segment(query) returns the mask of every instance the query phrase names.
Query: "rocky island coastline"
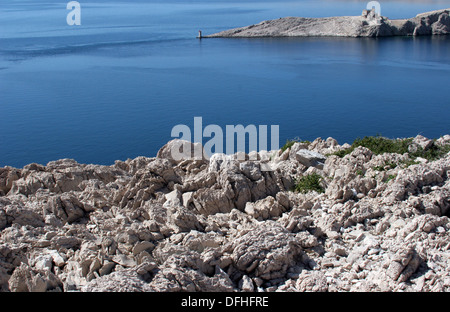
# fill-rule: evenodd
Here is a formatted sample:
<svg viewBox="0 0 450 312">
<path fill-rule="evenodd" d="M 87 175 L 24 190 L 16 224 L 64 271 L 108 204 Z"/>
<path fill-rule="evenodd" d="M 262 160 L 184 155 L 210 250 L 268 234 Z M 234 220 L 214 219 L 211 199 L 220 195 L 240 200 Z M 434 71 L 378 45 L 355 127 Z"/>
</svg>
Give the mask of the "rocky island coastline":
<svg viewBox="0 0 450 312">
<path fill-rule="evenodd" d="M 266 37 L 374 37 L 407 36 L 446 35 L 450 34 L 450 9 L 443 9 L 419 14 L 415 17 L 407 19 L 397 19 L 391 20 L 386 17 L 377 15 L 374 10 L 364 10 L 361 16 L 344 16 L 320 18 L 288 17 L 265 21 L 258 24 L 233 29 L 206 36 L 204 38 L 237 38 Z"/>
<path fill-rule="evenodd" d="M 432 140 L 419 135 L 408 139 L 369 138 L 340 146 L 333 138 L 317 139 L 312 142 L 291 141 L 278 151 L 251 153 L 241 160 L 231 155 L 215 155 L 208 160 L 172 159 L 169 152 L 176 140 L 169 142 L 153 158 L 141 157 L 116 162 L 111 166 L 80 164 L 70 159 L 52 161 L 46 165 L 30 164 L 21 169 L 9 167 L 0 168 L 0 290 L 6 292 L 39 291 L 128 292 L 214 291 L 218 292 L 253 291 L 314 291 L 450 291 L 450 134 Z M 261 171 L 262 165 L 268 161 L 273 171 Z"/>
</svg>

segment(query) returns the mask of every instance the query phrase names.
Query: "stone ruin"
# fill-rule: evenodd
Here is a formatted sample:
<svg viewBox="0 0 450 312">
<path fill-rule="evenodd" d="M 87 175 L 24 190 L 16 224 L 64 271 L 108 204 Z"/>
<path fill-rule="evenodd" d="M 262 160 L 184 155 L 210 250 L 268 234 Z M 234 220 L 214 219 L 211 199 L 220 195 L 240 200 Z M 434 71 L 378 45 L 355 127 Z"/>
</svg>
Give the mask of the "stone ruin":
<svg viewBox="0 0 450 312">
<path fill-rule="evenodd" d="M 370 10 L 364 9 L 362 12 L 362 17 L 369 19 L 374 19 L 380 16 L 376 13 L 375 7 Z"/>
</svg>

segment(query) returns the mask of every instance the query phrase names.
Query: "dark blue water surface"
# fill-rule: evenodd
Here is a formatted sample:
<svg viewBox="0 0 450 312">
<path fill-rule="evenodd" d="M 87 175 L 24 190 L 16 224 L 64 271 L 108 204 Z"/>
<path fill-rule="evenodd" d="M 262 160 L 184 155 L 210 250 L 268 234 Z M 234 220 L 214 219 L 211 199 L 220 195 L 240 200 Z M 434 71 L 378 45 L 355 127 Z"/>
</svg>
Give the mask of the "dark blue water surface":
<svg viewBox="0 0 450 312">
<path fill-rule="evenodd" d="M 358 15 L 365 7 L 365 1 L 172 1 L 82 1 L 82 26 L 66 25 L 66 1 L 14 1 L 0 4 L 0 166 L 21 167 L 31 162 L 43 163 L 62 158 L 73 158 L 82 163 L 112 164 L 114 160 L 156 155 L 159 148 L 171 139 L 171 129 L 178 124 L 185 124 L 192 128 L 195 115 L 203 118 L 203 127 L 209 124 L 226 125 L 280 125 L 280 143 L 295 137 L 307 140 L 334 137 L 341 143 L 351 142 L 357 137 L 379 134 L 390 137 L 408 137 L 420 134 L 433 138 L 450 132 L 450 37 L 364 39 L 338 38 L 232 39 L 194 39 L 200 28 L 206 34 L 284 16 L 309 16 Z M 408 18 L 425 11 L 450 7 L 449 1 L 389 1 L 384 4 L 381 13 L 391 18 Z"/>
</svg>

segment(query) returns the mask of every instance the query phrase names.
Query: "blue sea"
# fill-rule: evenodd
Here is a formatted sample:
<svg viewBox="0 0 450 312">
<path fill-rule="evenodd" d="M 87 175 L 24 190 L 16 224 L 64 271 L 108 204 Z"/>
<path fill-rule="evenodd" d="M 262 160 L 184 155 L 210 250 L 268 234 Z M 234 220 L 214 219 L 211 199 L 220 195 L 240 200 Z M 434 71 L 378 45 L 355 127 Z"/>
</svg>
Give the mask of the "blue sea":
<svg viewBox="0 0 450 312">
<path fill-rule="evenodd" d="M 174 0 L 122 1 L 81 0 L 81 26 L 69 26 L 66 21 L 68 1 L 18 0 L 0 2 L 0 166 L 22 167 L 30 163 L 44 163 L 63 158 L 72 158 L 81 163 L 112 164 L 116 161 L 139 156 L 153 157 L 164 144 L 171 139 L 171 130 L 176 125 L 183 124 L 193 128 L 194 117 L 202 117 L 203 126 L 214 124 L 224 128 L 228 125 L 279 125 L 280 146 L 288 139 L 313 140 L 318 137 L 334 137 L 341 144 L 363 136 L 381 134 L 388 137 L 410 137 L 420 134 L 433 138 L 450 133 L 450 36 L 413 38 L 405 37 L 374 39 L 364 38 L 196 39 L 199 30 L 206 34 L 286 16 L 318 17 L 361 14 L 368 1 L 296 0 L 235 1 L 215 0 L 178 1 Z M 450 1 L 404 1 L 381 1 L 382 15 L 392 18 L 408 18 L 422 12 L 450 7 Z"/>
</svg>

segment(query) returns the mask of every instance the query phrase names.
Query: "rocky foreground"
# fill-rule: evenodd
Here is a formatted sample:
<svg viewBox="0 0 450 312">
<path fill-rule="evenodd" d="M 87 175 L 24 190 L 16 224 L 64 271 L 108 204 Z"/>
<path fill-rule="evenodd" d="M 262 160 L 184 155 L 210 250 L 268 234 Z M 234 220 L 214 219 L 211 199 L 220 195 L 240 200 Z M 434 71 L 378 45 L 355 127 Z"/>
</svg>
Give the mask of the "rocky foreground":
<svg viewBox="0 0 450 312">
<path fill-rule="evenodd" d="M 376 15 L 374 11 L 370 11 L 364 10 L 362 16 L 345 16 L 321 18 L 287 17 L 274 20 L 264 21 L 259 24 L 228 30 L 204 37 L 210 38 L 225 37 L 319 37 L 323 36 L 334 37 L 376 37 L 399 36 L 442 35 L 446 35 L 450 34 L 450 9 L 444 9 L 420 14 L 413 18 L 407 19 L 390 20 L 386 17 Z"/>
<path fill-rule="evenodd" d="M 401 154 L 387 153 L 376 155 L 366 147 L 358 147 L 344 157 L 330 154 L 350 147 L 329 137 L 309 143 L 296 143 L 284 151 L 252 153 L 251 157 L 258 156 L 260 160 L 236 160 L 231 156 L 214 156 L 209 160 L 173 160 L 169 152 L 175 141 L 170 142 L 160 150 L 157 157 L 118 161 L 112 166 L 86 165 L 67 159 L 50 162 L 46 166 L 31 164 L 21 169 L 6 167 L 0 169 L 0 284 L 1 291 L 158 291 L 268 291 L 450 291 L 450 152 L 433 162 L 417 157 L 413 163 L 408 153 Z M 323 193 L 317 191 L 299 192 L 291 191 L 298 179 L 315 174 L 322 176 Z M 450 145 L 450 135 L 433 141 L 418 135 L 411 143 L 411 148 Z M 260 171 L 263 163 L 269 162 L 274 171 Z"/>
</svg>

